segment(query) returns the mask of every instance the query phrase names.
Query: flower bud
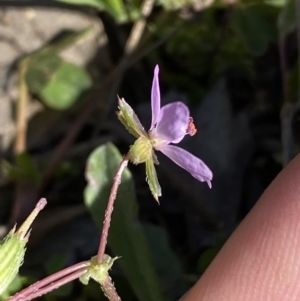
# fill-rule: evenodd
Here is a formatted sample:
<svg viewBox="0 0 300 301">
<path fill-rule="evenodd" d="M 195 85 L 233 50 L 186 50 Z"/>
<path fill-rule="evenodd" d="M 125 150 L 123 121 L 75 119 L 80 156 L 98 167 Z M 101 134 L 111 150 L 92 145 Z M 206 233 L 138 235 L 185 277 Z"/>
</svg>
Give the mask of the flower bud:
<svg viewBox="0 0 300 301">
<path fill-rule="evenodd" d="M 0 247 L 0 295 L 5 291 L 8 286 L 13 280 L 17 274 L 19 269 L 23 262 L 26 248 L 26 244 L 29 238 L 30 232 L 30 227 L 33 221 L 39 212 L 39 211 L 43 209 L 47 202 L 46 199 L 41 199 L 37 204 L 35 208 L 29 216 L 16 232 L 16 226 L 8 233 Z"/>
</svg>

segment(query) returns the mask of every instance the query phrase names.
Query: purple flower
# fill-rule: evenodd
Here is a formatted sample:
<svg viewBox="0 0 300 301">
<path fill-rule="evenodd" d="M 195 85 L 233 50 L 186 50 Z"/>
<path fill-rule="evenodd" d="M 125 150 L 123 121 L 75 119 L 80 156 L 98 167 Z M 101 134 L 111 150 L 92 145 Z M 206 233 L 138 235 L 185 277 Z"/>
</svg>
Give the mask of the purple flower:
<svg viewBox="0 0 300 301">
<path fill-rule="evenodd" d="M 129 132 L 138 139 L 134 143 L 130 148 L 130 159 L 134 164 L 145 163 L 147 179 L 150 189 L 155 199 L 158 201 L 158 197 L 161 196 L 161 189 L 158 182 L 154 164 L 158 163 L 154 150 L 160 151 L 181 167 L 189 172 L 193 177 L 202 182 L 206 182 L 210 188 L 213 175 L 210 169 L 206 166 L 204 162 L 187 151 L 171 144 L 177 144 L 188 134 L 192 136 L 197 132 L 188 108 L 183 102 L 175 102 L 161 107 L 159 82 L 158 77 L 159 69 L 158 64 L 155 68 L 151 94 L 152 120 L 150 130 L 146 132 L 132 108 L 128 105 L 124 99 L 119 99 L 119 110 L 117 113 L 119 119 Z"/>
<path fill-rule="evenodd" d="M 160 151 L 181 167 L 187 171 L 198 180 L 202 182 L 206 182 L 211 189 L 211 183 L 213 176 L 211 171 L 204 162 L 184 149 L 170 144 L 170 143 L 177 144 L 188 134 L 192 136 L 196 133 L 196 130 L 188 108 L 183 102 L 176 102 L 165 105 L 161 109 L 160 98 L 160 92 L 158 76 L 159 68 L 157 64 L 154 71 L 154 75 L 151 94 L 152 118 L 151 127 L 149 131 L 149 136 L 153 143 L 153 147 L 157 150 Z"/>
</svg>

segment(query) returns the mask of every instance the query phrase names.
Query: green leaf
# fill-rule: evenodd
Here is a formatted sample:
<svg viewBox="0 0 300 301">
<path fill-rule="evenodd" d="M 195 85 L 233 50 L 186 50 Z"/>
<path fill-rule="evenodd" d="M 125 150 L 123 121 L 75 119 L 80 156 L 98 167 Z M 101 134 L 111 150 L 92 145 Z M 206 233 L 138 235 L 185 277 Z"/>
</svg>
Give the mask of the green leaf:
<svg viewBox="0 0 300 301">
<path fill-rule="evenodd" d="M 28 69 L 26 73 L 26 81 L 29 88 L 30 92 L 37 94 L 45 104 L 52 108 L 61 110 L 66 109 L 72 106 L 87 89 L 91 87 L 92 83 L 90 76 L 84 69 L 72 63 L 66 62 L 56 55 L 47 51 L 34 56 L 33 57 L 28 65 Z"/>
<path fill-rule="evenodd" d="M 148 240 L 151 252 L 153 256 L 156 269 L 163 287 L 164 291 L 170 291 L 174 297 L 172 299 L 176 300 L 176 287 L 182 275 L 182 270 L 180 262 L 170 247 L 166 231 L 161 227 L 155 225 L 149 224 L 143 224 L 143 227 Z M 169 289 L 172 288 L 172 290 Z"/>
<path fill-rule="evenodd" d="M 74 64 L 67 62 L 62 62 L 59 67 L 54 73 L 47 83 L 39 93 L 40 96 L 44 103 L 51 108 L 61 110 L 67 109 L 77 102 L 80 97 L 87 89 L 91 87 L 92 83 L 91 79 L 88 73 L 82 68 Z"/>
<path fill-rule="evenodd" d="M 154 270 L 153 263 L 144 233 L 137 217 L 138 208 L 132 176 L 128 169 L 125 169 L 122 176 L 122 181 L 119 188 L 112 216 L 112 221 L 110 231 L 108 237 L 108 244 L 115 256 L 122 256 L 117 263 L 119 264 L 138 299 L 145 301 L 159 301 L 164 300 L 158 278 Z M 95 149 L 88 159 L 86 170 L 86 176 L 88 184 L 84 192 L 84 196 L 85 202 L 99 227 L 102 227 L 105 210 L 111 187 L 118 167 L 122 159 L 122 157 L 115 146 L 111 144 L 106 144 Z"/>
<path fill-rule="evenodd" d="M 158 181 L 153 159 L 152 157 L 146 161 L 146 171 L 147 181 L 151 192 L 157 202 L 158 202 L 158 197 L 162 196 L 161 195 L 161 188 Z"/>
<path fill-rule="evenodd" d="M 62 38 L 36 51 L 29 55 L 23 60 L 26 67 L 25 78 L 27 84 L 30 92 L 37 95 L 50 107 L 54 109 L 64 109 L 68 108 L 76 102 L 82 94 L 91 86 L 92 82 L 90 76 L 84 69 L 73 64 L 66 62 L 58 56 L 59 52 L 75 43 L 77 41 L 91 32 L 91 28 L 89 27 L 80 31 L 69 33 Z"/>
<path fill-rule="evenodd" d="M 31 71 L 36 67 L 38 67 L 38 70 L 44 70 L 45 73 L 50 73 L 48 72 L 54 70 L 61 64 L 62 60 L 57 54 L 63 50 L 71 46 L 81 39 L 89 35 L 92 31 L 92 27 L 88 27 L 78 31 L 65 33 L 60 39 L 50 43 L 50 44 L 43 47 L 29 54 L 25 59 L 27 64 L 27 68 Z"/>
<path fill-rule="evenodd" d="M 260 10 L 252 7 L 245 9 L 243 8 L 234 10 L 231 19 L 231 25 L 234 31 L 237 36 L 244 44 L 252 54 L 257 55 L 261 55 L 266 52 L 269 43 L 274 37 L 275 32 L 265 16 L 261 14 Z"/>
<path fill-rule="evenodd" d="M 47 83 L 52 77 L 62 63 L 62 59 L 59 56 L 48 51 L 41 51 L 40 53 L 33 56 L 28 60 L 27 71 L 25 75 L 26 82 L 31 93 L 38 94 L 40 93 Z"/>
<path fill-rule="evenodd" d="M 295 30 L 296 26 L 296 5 L 295 0 L 288 0 L 283 8 L 279 14 L 277 24 L 281 35 L 285 36 Z"/>
</svg>

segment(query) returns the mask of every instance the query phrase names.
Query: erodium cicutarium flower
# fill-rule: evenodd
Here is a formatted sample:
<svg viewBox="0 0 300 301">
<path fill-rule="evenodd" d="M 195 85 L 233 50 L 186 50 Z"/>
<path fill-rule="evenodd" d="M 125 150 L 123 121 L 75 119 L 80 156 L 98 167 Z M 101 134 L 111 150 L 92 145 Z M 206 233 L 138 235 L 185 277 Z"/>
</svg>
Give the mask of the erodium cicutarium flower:
<svg viewBox="0 0 300 301">
<path fill-rule="evenodd" d="M 146 163 L 146 171 L 147 181 L 154 197 L 158 202 L 158 197 L 161 196 L 161 189 L 158 181 L 154 164 L 159 164 L 155 154 L 155 150 L 163 153 L 178 165 L 187 171 L 198 180 L 202 182 L 206 182 L 210 188 L 213 175 L 211 171 L 203 161 L 182 148 L 172 145 L 180 142 L 187 134 L 191 136 L 195 135 L 197 131 L 194 124 L 188 108 L 185 104 L 179 101 L 171 103 L 161 107 L 160 92 L 158 76 L 159 70 L 158 64 L 155 66 L 151 95 L 152 120 L 150 129 L 147 133 L 132 108 L 126 102 L 123 98 L 119 100 L 119 110 L 117 113 L 119 119 L 129 132 L 137 139 L 134 144 L 130 147 L 130 160 L 135 164 Z"/>
</svg>

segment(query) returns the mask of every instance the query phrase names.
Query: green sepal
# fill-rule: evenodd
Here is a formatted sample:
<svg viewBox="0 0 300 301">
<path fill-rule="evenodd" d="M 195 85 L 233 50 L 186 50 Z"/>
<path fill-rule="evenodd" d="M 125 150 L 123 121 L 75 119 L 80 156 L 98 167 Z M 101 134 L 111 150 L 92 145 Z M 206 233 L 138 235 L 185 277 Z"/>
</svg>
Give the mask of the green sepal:
<svg viewBox="0 0 300 301">
<path fill-rule="evenodd" d="M 17 274 L 21 265 L 23 264 L 24 257 L 26 248 L 25 248 L 28 238 L 20 238 L 18 234 L 15 231 L 15 226 L 8 234 L 4 239 L 4 241 L 0 247 L 0 295 L 6 290 L 9 285 L 13 280 Z"/>
<path fill-rule="evenodd" d="M 152 156 L 145 162 L 146 164 L 146 174 L 147 178 L 146 178 L 151 192 L 157 202 L 159 202 L 157 198 L 161 196 L 161 188 L 159 184 L 155 168 L 154 163 L 154 158 L 157 158 Z"/>
<path fill-rule="evenodd" d="M 140 136 L 130 148 L 130 161 L 135 164 L 138 164 L 146 162 L 148 159 L 152 157 L 153 149 L 153 147 L 150 140 L 149 139 L 142 136 Z"/>
<path fill-rule="evenodd" d="M 104 254 L 102 262 L 98 262 L 97 256 L 92 257 L 90 261 L 90 265 L 88 269 L 79 279 L 84 285 L 88 284 L 90 278 L 94 279 L 98 283 L 102 284 L 106 281 L 109 276 L 108 272 L 111 268 L 115 260 L 119 258 L 120 257 L 115 257 L 113 258 L 106 254 Z"/>
<path fill-rule="evenodd" d="M 138 138 L 141 136 L 147 137 L 148 136 L 142 125 L 139 120 L 139 119 L 130 106 L 123 98 L 121 100 L 118 96 L 119 112 L 118 110 L 117 115 L 119 120 L 124 126 L 128 131 L 131 134 L 135 137 Z"/>
</svg>

